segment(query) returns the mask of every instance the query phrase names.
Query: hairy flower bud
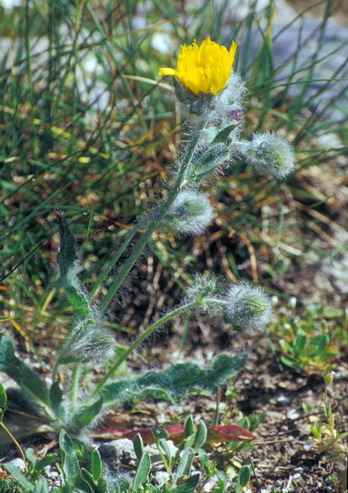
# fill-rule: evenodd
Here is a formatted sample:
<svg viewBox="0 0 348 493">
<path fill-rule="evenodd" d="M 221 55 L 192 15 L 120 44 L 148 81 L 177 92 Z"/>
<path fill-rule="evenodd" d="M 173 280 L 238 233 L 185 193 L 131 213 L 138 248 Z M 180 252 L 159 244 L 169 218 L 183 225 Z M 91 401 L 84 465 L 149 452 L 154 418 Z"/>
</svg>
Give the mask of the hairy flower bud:
<svg viewBox="0 0 348 493">
<path fill-rule="evenodd" d="M 107 359 L 112 356 L 115 348 L 115 342 L 114 338 L 103 326 L 95 325 L 93 321 L 83 321 L 76 325 L 67 339 L 64 344 L 59 357 L 59 364 L 63 364 L 77 362 L 86 363 L 93 360 L 98 361 L 104 358 Z"/>
<path fill-rule="evenodd" d="M 226 303 L 224 312 L 226 320 L 231 323 L 242 329 L 250 329 L 254 330 L 267 324 L 271 314 L 271 303 L 267 295 L 258 287 L 253 287 L 247 284 L 234 284 L 229 290 L 226 297 Z"/>
<path fill-rule="evenodd" d="M 213 209 L 208 198 L 204 193 L 191 190 L 182 190 L 177 196 L 165 217 L 165 221 L 172 226 L 176 228 L 179 232 L 186 233 L 198 234 L 204 231 L 213 218 Z"/>
<path fill-rule="evenodd" d="M 204 276 L 196 275 L 192 284 L 187 291 L 188 298 L 191 300 L 200 300 L 207 297 L 214 295 L 216 291 L 217 287 L 217 279 L 212 275 L 206 275 Z"/>
<path fill-rule="evenodd" d="M 293 151 L 291 145 L 281 137 L 279 135 L 272 133 L 267 133 L 262 135 L 257 134 L 253 136 L 253 141 L 242 151 L 248 162 L 260 170 L 265 171 L 273 175 L 277 178 L 283 178 L 293 171 L 295 166 L 295 161 Z"/>
</svg>

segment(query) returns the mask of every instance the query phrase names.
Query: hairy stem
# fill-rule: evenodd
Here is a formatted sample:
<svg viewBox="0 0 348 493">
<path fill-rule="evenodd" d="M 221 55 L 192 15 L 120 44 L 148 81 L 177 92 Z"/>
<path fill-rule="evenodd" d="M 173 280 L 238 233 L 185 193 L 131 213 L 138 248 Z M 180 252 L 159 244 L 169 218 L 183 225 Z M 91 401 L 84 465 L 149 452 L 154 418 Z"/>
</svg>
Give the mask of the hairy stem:
<svg viewBox="0 0 348 493">
<path fill-rule="evenodd" d="M 155 330 L 164 325 L 169 321 L 175 317 L 193 308 L 198 305 L 197 300 L 194 301 L 187 304 L 177 308 L 160 319 L 146 329 L 143 333 L 139 335 L 131 345 L 115 362 L 109 370 L 102 379 L 94 391 L 91 396 L 92 397 L 97 395 L 108 380 L 114 373 L 119 367 L 128 357 L 134 351 L 142 344 L 144 340 L 152 334 Z"/>
<path fill-rule="evenodd" d="M 72 416 L 75 412 L 77 401 L 79 388 L 79 384 L 81 371 L 81 363 L 75 363 L 73 367 L 72 378 L 70 390 L 70 412 Z"/>
<path fill-rule="evenodd" d="M 152 214 L 145 217 L 138 222 L 127 235 L 124 239 L 118 250 L 117 250 L 110 260 L 106 262 L 98 278 L 95 282 L 91 291 L 91 295 L 94 296 L 97 292 L 109 273 L 120 259 L 123 254 L 131 241 L 142 226 L 151 220 L 155 216 Z"/>
<path fill-rule="evenodd" d="M 199 129 L 196 129 L 189 144 L 185 159 L 180 168 L 177 179 L 172 188 L 167 199 L 160 208 L 147 229 L 139 239 L 127 260 L 122 264 L 113 281 L 106 295 L 99 305 L 99 309 L 101 313 L 104 312 L 107 307 L 131 269 L 139 257 L 147 243 L 150 239 L 153 233 L 160 224 L 165 215 L 170 208 L 181 188 L 185 177 L 186 172 L 191 163 L 193 155 L 199 139 Z"/>
</svg>

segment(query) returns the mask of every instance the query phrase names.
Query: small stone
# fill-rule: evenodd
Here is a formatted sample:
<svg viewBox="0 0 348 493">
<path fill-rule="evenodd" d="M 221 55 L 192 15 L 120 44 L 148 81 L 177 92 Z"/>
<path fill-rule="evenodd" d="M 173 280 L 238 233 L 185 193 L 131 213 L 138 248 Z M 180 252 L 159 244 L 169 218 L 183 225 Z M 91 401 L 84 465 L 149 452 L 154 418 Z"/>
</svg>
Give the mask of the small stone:
<svg viewBox="0 0 348 493">
<path fill-rule="evenodd" d="M 16 458 L 8 462 L 7 464 L 10 464 L 15 466 L 23 472 L 24 472 L 26 468 L 24 460 L 20 458 Z"/>
<path fill-rule="evenodd" d="M 290 419 L 294 420 L 299 418 L 300 416 L 299 412 L 295 409 L 290 410 L 287 414 L 287 418 Z"/>
<path fill-rule="evenodd" d="M 289 397 L 285 396 L 280 396 L 276 398 L 276 402 L 277 406 L 282 407 L 286 406 L 287 405 L 291 402 L 291 399 Z"/>
</svg>

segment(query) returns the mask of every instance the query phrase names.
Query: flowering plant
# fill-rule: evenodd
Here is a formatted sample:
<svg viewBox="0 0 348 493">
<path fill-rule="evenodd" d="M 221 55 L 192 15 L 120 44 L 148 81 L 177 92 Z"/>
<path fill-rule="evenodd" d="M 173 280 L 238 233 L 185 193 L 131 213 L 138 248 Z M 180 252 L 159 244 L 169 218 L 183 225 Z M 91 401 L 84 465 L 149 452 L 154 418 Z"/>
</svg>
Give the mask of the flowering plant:
<svg viewBox="0 0 348 493">
<path fill-rule="evenodd" d="M 64 216 L 60 211 L 56 211 L 60 237 L 60 250 L 58 257 L 61 284 L 77 316 L 56 357 L 50 387 L 15 355 L 12 342 L 5 336 L 0 336 L 0 369 L 18 382 L 26 397 L 40 406 L 46 415 L 44 430 L 59 433 L 66 487 L 63 492 L 82 491 L 86 481 L 96 492 L 95 477 L 90 478 L 80 467 L 74 446 L 77 441 L 88 449 L 92 445 L 88 431 L 108 407 L 136 398 L 151 397 L 176 401 L 190 392 L 216 393 L 220 383 L 237 376 L 246 359 L 246 351 L 236 356 L 218 354 L 205 369 L 190 363 L 175 364 L 164 370 L 121 379 L 116 377 L 119 368 L 153 332 L 177 316 L 193 310 L 221 314 L 232 327 L 243 330 L 254 329 L 264 326 L 270 319 L 270 301 L 263 291 L 245 283 L 233 285 L 223 291 L 214 276 L 196 277 L 182 302 L 147 328 L 125 349 L 116 348 L 114 337 L 105 327 L 105 311 L 147 244 L 156 229 L 170 226 L 182 234 L 200 234 L 207 228 L 215 215 L 208 196 L 202 189 L 208 180 L 233 165 L 235 159 L 243 159 L 255 168 L 283 178 L 294 169 L 294 160 L 291 148 L 281 137 L 269 134 L 255 136 L 250 142 L 241 139 L 244 86 L 239 77 L 232 72 L 237 46 L 233 41 L 228 49 L 208 38 L 200 46 L 195 42 L 191 45 L 181 47 L 177 69 L 160 68 L 160 75 L 173 77 L 177 97 L 181 105 L 185 138 L 181 141 L 177 170 L 168 191 L 168 197 L 151 212 L 139 220 L 112 257 L 103 267 L 92 287 L 92 294 L 96 294 L 126 250 L 130 253 L 112 275 L 111 282 L 105 284 L 106 293 L 97 306 L 77 276 L 78 259 L 74 237 Z M 93 389 L 90 385 L 83 386 L 82 373 L 87 374 L 97 361 L 107 361 L 107 369 Z M 60 380 L 60 370 L 63 365 L 71 365 L 71 375 L 67 385 Z M 148 466 L 148 458 L 141 452 L 141 460 Z"/>
</svg>

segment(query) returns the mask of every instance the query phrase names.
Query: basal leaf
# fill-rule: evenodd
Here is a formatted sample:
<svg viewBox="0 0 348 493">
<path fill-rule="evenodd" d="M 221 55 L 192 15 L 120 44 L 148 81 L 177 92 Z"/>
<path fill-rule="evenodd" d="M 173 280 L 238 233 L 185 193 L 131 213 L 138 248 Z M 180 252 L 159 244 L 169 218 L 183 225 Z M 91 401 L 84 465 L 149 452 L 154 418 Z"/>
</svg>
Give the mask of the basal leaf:
<svg viewBox="0 0 348 493">
<path fill-rule="evenodd" d="M 188 447 L 189 448 L 185 448 L 181 455 L 181 457 L 175 476 L 176 479 L 180 479 L 182 477 L 187 476 L 190 474 L 190 470 L 193 462 L 194 456 L 194 451 L 192 448 Z"/>
<path fill-rule="evenodd" d="M 1 467 L 4 467 L 19 484 L 22 488 L 23 487 L 25 492 L 32 493 L 34 492 L 34 486 L 26 477 L 20 470 L 18 467 L 13 464 L 7 463 L 9 464 L 5 464 Z"/>
<path fill-rule="evenodd" d="M 141 487 L 142 485 L 147 479 L 150 472 L 151 466 L 151 460 L 149 455 L 146 451 L 143 455 L 138 467 L 138 468 L 133 481 L 133 490 L 137 490 L 136 489 Z"/>
<path fill-rule="evenodd" d="M 39 404 L 47 406 L 50 406 L 50 401 L 49 392 L 46 386 L 28 366 L 15 356 L 13 344 L 11 340 L 4 335 L 0 335 L 0 371 L 4 372 L 19 384 L 25 394 L 32 398 Z"/>
<path fill-rule="evenodd" d="M 73 442 L 67 433 L 63 430 L 60 434 L 59 441 L 63 465 L 63 472 L 65 481 L 68 486 L 74 487 L 80 477 L 80 470 L 76 453 L 75 448 Z"/>
</svg>

